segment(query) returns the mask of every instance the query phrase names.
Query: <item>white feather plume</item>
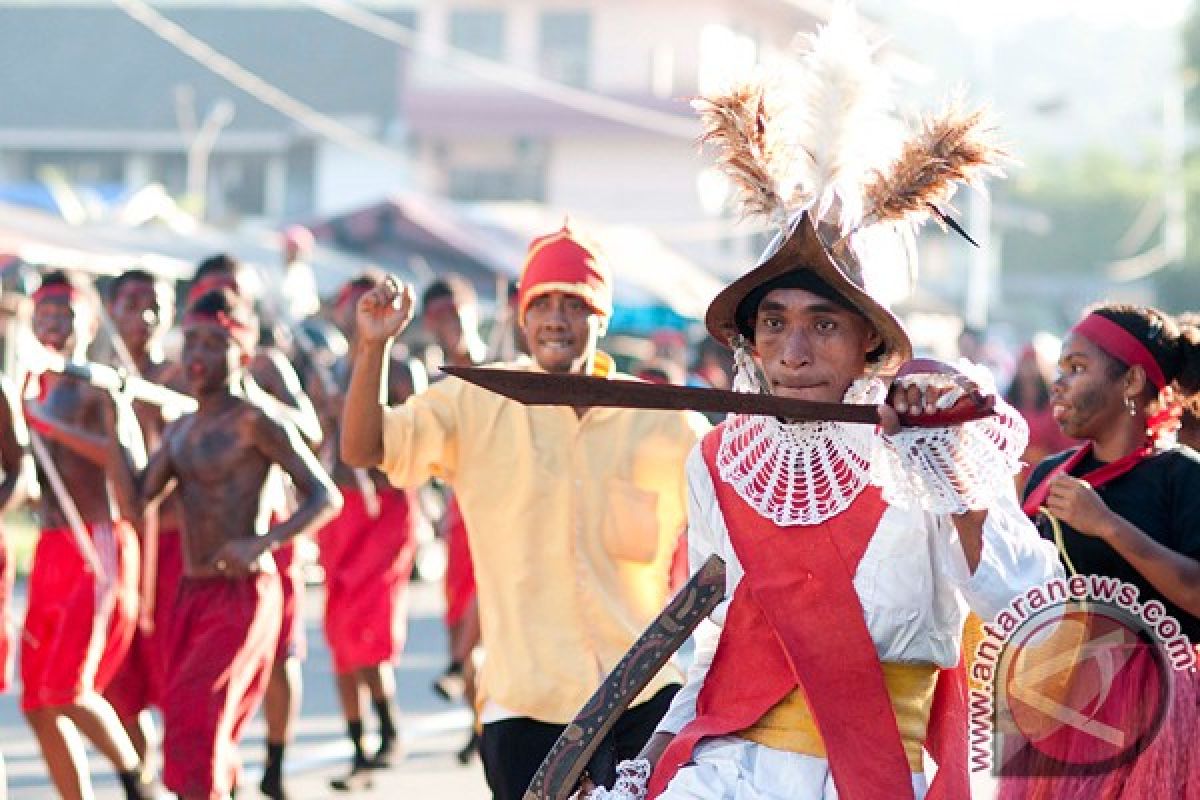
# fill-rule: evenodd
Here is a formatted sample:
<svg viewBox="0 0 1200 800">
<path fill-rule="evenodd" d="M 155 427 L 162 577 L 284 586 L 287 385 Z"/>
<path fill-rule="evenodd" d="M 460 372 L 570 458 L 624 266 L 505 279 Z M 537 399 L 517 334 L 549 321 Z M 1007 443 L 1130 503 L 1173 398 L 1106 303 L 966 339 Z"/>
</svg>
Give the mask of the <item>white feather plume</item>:
<svg viewBox="0 0 1200 800">
<path fill-rule="evenodd" d="M 874 172 L 894 158 L 898 145 L 897 122 L 892 115 L 891 79 L 887 71 L 873 63 L 874 48 L 860 29 L 854 9 L 846 5 L 837 7 L 829 21 L 814 34 L 803 35 L 797 44 L 801 52 L 798 63 L 782 75 L 776 88 L 782 109 L 778 118 L 782 128 L 790 132 L 788 145 L 790 169 L 782 181 L 781 190 L 791 208 L 809 208 L 816 218 L 835 221 L 844 233 L 856 228 L 862 223 L 864 187 Z"/>
</svg>

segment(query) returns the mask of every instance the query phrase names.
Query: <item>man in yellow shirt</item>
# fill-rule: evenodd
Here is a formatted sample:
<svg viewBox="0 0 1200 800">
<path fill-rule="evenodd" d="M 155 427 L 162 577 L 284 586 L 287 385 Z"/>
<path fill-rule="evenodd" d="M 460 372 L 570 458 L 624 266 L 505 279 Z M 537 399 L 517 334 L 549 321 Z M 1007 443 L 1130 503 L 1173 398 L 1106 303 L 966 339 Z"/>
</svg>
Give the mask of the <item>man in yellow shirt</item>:
<svg viewBox="0 0 1200 800">
<path fill-rule="evenodd" d="M 708 426 L 699 414 L 606 408 L 528 407 L 452 377 L 397 407 L 385 408 L 379 402 L 382 368 L 391 341 L 413 318 L 412 287 L 389 285 L 366 294 L 358 305 L 358 340 L 343 419 L 342 456 L 349 465 L 380 467 L 395 484 L 413 486 L 435 476 L 451 484 L 461 505 L 476 573 L 482 633 L 487 655 L 479 680 L 484 770 L 496 800 L 519 799 L 557 736 L 668 599 L 668 574 L 675 546 L 686 522 L 685 458 Z M 599 251 L 567 228 L 533 241 L 524 266 L 518 299 L 518 317 L 532 357 L 505 366 L 543 372 L 603 375 L 616 380 L 610 358 L 596 348 L 612 310 L 611 272 Z M 597 783 L 611 783 L 616 762 L 637 753 L 668 706 L 682 678 L 672 666 L 656 677 L 616 726 L 590 766 Z"/>
</svg>

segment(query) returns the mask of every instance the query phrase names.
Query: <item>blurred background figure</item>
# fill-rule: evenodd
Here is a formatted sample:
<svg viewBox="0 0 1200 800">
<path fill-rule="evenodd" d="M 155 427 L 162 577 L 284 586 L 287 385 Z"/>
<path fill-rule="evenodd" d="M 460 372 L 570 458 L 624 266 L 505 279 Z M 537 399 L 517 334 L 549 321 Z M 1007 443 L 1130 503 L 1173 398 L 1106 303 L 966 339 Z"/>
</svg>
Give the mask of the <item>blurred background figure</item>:
<svg viewBox="0 0 1200 800">
<path fill-rule="evenodd" d="M 647 360 L 637 365 L 634 370 L 634 374 L 640 379 L 651 383 L 677 385 L 683 385 L 687 377 L 683 369 L 674 361 L 660 357 Z"/>
<path fill-rule="evenodd" d="M 433 370 L 443 365 L 462 366 L 475 366 L 487 359 L 487 346 L 480 335 L 478 305 L 475 291 L 463 277 L 454 273 L 446 273 L 431 283 L 422 294 L 422 317 L 424 329 L 439 352 L 432 354 L 437 363 L 428 365 Z"/>
<path fill-rule="evenodd" d="M 661 363 L 672 365 L 672 371 L 677 367 L 679 372 L 685 374 L 689 363 L 688 341 L 686 336 L 680 331 L 672 329 L 661 329 L 651 334 L 650 342 L 653 347 L 653 358 Z M 671 383 L 682 383 L 682 378 L 678 381 L 672 380 Z"/>
<path fill-rule="evenodd" d="M 437 527 L 446 547 L 446 569 L 444 579 L 445 612 L 444 617 L 448 638 L 449 662 L 444 672 L 434 682 L 434 691 L 445 700 L 452 702 L 462 700 L 474 709 L 475 703 L 475 666 L 481 642 L 475 578 L 465 523 L 456 497 L 443 485 L 445 510 Z M 461 275 L 449 273 L 431 283 L 422 293 L 420 309 L 424 331 L 431 337 L 437 365 L 477 366 L 486 359 L 487 349 L 479 332 L 476 293 Z M 467 764 L 478 748 L 477 719 L 466 742 L 456 755 L 460 763 Z M 496 324 L 512 325 L 502 313 Z M 513 340 L 507 337 L 510 348 Z"/>
<path fill-rule="evenodd" d="M 701 386 L 718 389 L 729 389 L 731 385 L 731 377 L 733 369 L 732 361 L 729 351 L 710 337 L 704 336 L 696 346 L 688 378 L 688 385 Z"/>
<path fill-rule="evenodd" d="M 1014 377 L 1015 363 L 1010 351 L 988 331 L 966 325 L 957 338 L 957 348 L 959 357 L 973 364 L 986 367 L 991 373 L 997 386 L 1007 385 Z M 1049 362 L 1052 366 L 1057 360 L 1057 350 Z"/>
<path fill-rule="evenodd" d="M 1046 457 L 1071 447 L 1077 442 L 1064 434 L 1054 418 L 1050 401 L 1050 387 L 1054 380 L 1061 340 L 1050 334 L 1042 332 L 1035 335 L 1018 356 L 1013 377 L 1005 393 L 1005 400 L 1019 411 L 1029 425 L 1029 442 L 1022 459 L 1026 465 L 1018 479 L 1018 490 L 1023 489 L 1029 470 Z"/>
<path fill-rule="evenodd" d="M 1189 393 L 1177 384 L 1175 390 L 1182 407 L 1181 426 L 1176 436 L 1179 443 L 1200 452 L 1200 392 Z M 1200 313 L 1184 313 L 1178 318 L 1183 336 L 1193 341 L 1200 341 Z"/>
<path fill-rule="evenodd" d="M 287 322 L 296 323 L 316 313 L 319 308 L 319 297 L 314 272 L 308 261 L 316 244 L 313 235 L 305 226 L 291 225 L 282 232 L 284 277 L 281 285 L 278 310 Z"/>
</svg>

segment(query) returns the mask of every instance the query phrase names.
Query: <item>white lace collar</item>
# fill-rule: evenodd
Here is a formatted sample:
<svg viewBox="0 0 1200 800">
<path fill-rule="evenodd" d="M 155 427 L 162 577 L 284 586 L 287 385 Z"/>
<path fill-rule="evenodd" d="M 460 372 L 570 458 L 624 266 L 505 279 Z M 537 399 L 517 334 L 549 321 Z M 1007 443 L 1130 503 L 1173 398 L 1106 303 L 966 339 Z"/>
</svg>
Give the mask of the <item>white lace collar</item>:
<svg viewBox="0 0 1200 800">
<path fill-rule="evenodd" d="M 809 526 L 819 524 L 844 511 L 870 482 L 872 454 L 877 438 L 875 427 L 865 424 L 826 422 L 786 424 L 773 417 L 731 415 L 724 425 L 716 460 L 717 472 L 721 479 L 732 486 L 741 498 L 760 515 L 780 526 Z M 843 399 L 848 403 L 878 404 L 886 396 L 886 387 L 878 378 L 861 378 L 853 383 Z"/>
</svg>

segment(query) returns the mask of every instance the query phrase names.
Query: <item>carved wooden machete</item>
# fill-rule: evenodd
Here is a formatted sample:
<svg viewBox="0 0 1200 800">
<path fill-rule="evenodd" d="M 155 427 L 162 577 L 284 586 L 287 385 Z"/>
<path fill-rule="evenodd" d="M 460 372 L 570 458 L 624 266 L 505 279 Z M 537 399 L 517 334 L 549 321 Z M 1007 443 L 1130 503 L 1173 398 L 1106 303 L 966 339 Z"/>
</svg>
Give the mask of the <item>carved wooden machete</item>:
<svg viewBox="0 0 1200 800">
<path fill-rule="evenodd" d="M 877 408 L 872 405 L 817 402 L 764 394 L 754 394 L 713 389 L 652 384 L 639 381 L 480 367 L 443 367 L 443 371 L 526 405 L 564 405 L 576 407 L 613 407 L 764 415 L 799 421 L 834 421 L 871 424 L 879 424 L 880 420 Z M 908 427 L 941 427 L 994 415 L 994 397 L 966 396 L 949 411 L 917 416 L 900 415 L 901 424 Z"/>
</svg>

